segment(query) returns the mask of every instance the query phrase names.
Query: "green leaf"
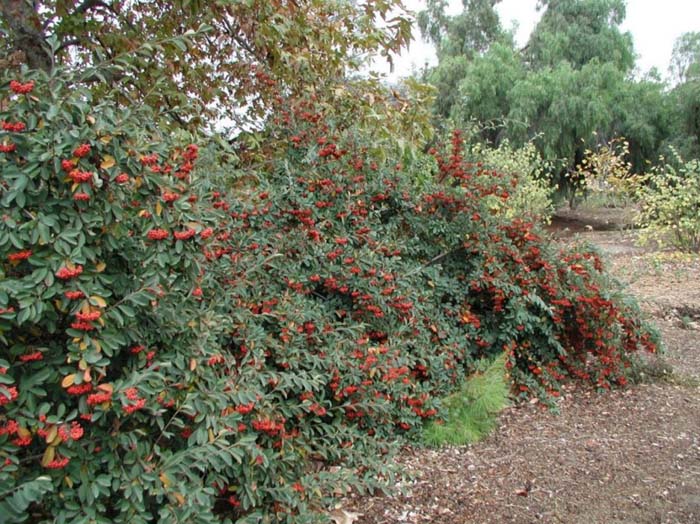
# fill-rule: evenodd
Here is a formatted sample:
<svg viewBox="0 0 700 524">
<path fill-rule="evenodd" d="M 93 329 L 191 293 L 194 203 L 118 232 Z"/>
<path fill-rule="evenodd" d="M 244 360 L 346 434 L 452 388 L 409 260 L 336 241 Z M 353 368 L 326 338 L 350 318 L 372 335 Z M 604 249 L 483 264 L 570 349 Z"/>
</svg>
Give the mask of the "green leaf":
<svg viewBox="0 0 700 524">
<path fill-rule="evenodd" d="M 11 523 L 19 523 L 26 522 L 29 517 L 27 510 L 32 503 L 39 502 L 45 495 L 53 490 L 53 483 L 49 476 L 40 476 L 33 480 L 26 482 L 15 488 L 8 494 L 0 495 L 4 497 L 0 502 L 0 516 L 2 516 L 2 522 Z"/>
</svg>

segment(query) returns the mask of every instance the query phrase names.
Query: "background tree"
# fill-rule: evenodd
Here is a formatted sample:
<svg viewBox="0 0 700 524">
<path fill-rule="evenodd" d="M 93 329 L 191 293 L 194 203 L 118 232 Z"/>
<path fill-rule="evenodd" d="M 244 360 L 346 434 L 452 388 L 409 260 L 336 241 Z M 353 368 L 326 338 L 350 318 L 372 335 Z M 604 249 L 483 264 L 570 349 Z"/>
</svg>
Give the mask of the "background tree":
<svg viewBox="0 0 700 524">
<path fill-rule="evenodd" d="M 349 71 L 357 70 L 370 53 L 388 56 L 410 41 L 410 20 L 398 0 L 378 2 L 355 2 L 347 0 L 315 0 L 300 2 L 294 0 L 205 2 L 200 0 L 169 0 L 160 2 L 115 0 L 48 0 L 31 2 L 0 0 L 0 28 L 6 36 L 6 45 L 0 51 L 6 56 L 20 51 L 29 67 L 48 70 L 54 62 L 75 67 L 86 64 L 111 63 L 120 69 L 112 77 L 102 78 L 98 90 L 114 89 L 121 92 L 124 100 L 137 100 L 157 108 L 175 109 L 196 125 L 212 114 L 224 115 L 237 121 L 260 118 L 280 91 L 288 93 L 325 90 L 327 79 L 344 78 Z M 380 29 L 375 22 L 379 17 L 387 21 Z"/>
<path fill-rule="evenodd" d="M 417 14 L 417 22 L 423 38 L 434 44 L 442 67 L 434 68 L 428 76 L 428 80 L 437 87 L 436 108 L 438 114 L 444 117 L 449 116 L 452 108 L 457 101 L 460 81 L 466 76 L 468 64 L 488 50 L 493 43 L 506 37 L 495 7 L 501 0 L 462 0 L 463 11 L 455 16 L 448 16 L 445 11 L 448 3 L 444 0 L 428 0 L 426 9 Z"/>
<path fill-rule="evenodd" d="M 434 4 L 423 14 L 421 30 L 437 43 L 439 63 L 426 77 L 436 85 L 439 93 L 436 113 L 451 118 L 460 127 L 476 121 L 486 124 L 479 137 L 495 147 L 505 139 L 517 147 L 534 140 L 542 156 L 555 161 L 557 177 L 572 171 L 582 161 L 584 150 L 622 134 L 629 140 L 630 156 L 636 171 L 645 169 L 647 159 L 655 159 L 667 140 L 671 125 L 667 113 L 668 105 L 663 83 L 653 75 L 639 80 L 633 76 L 634 52 L 631 35 L 619 28 L 625 17 L 626 5 L 625 0 L 542 0 L 538 7 L 544 11 L 525 48 L 519 51 L 507 33 L 479 29 L 500 27 L 498 20 L 487 25 L 491 15 L 497 16 L 493 2 L 466 3 L 463 12 L 455 17 L 445 17 L 443 3 Z M 687 38 L 679 63 L 692 64 L 693 38 Z M 473 31 L 465 32 L 463 20 L 474 14 Z M 488 46 L 473 35 L 491 37 Z M 469 42 L 471 47 L 461 47 L 454 42 Z M 472 38 L 455 38 L 462 33 Z"/>
<path fill-rule="evenodd" d="M 525 66 L 519 53 L 515 48 L 512 39 L 504 39 L 500 42 L 496 43 L 484 54 L 477 57 L 466 65 L 463 78 L 459 82 L 455 100 L 450 112 L 455 124 L 464 127 L 475 121 L 482 124 L 480 137 L 490 145 L 498 144 L 506 131 L 505 120 L 511 110 L 511 97 L 513 86 L 525 78 L 526 74 Z"/>
<path fill-rule="evenodd" d="M 689 32 L 679 37 L 674 46 L 670 69 L 675 86 L 669 94 L 672 119 L 672 126 L 671 135 L 668 142 L 676 148 L 686 158 L 696 157 L 700 156 L 700 32 Z"/>
<path fill-rule="evenodd" d="M 568 61 L 574 69 L 578 69 L 596 59 L 600 62 L 611 62 L 622 72 L 628 72 L 634 67 L 634 53 L 631 33 L 621 31 L 620 26 L 626 15 L 626 0 L 540 0 L 538 7 L 544 11 L 540 20 L 533 32 L 526 48 L 526 57 L 532 68 L 545 67 L 555 67 L 562 61 Z"/>
<path fill-rule="evenodd" d="M 684 83 L 694 78 L 700 77 L 700 32 L 688 32 L 680 36 L 676 41 L 674 45 L 669 71 L 674 81 L 679 84 Z"/>
</svg>

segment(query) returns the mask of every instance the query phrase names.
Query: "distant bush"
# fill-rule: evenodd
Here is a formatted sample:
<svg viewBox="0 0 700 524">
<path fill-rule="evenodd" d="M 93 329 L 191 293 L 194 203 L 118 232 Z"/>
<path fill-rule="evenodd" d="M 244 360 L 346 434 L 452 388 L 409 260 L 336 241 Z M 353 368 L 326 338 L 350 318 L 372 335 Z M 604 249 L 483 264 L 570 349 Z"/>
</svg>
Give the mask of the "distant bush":
<svg viewBox="0 0 700 524">
<path fill-rule="evenodd" d="M 605 204 L 610 207 L 617 206 L 623 207 L 631 205 L 636 199 L 637 192 L 642 176 L 632 173 L 632 165 L 629 159 L 630 154 L 628 141 L 623 138 L 616 138 L 594 150 L 588 149 L 584 152 L 584 157 L 581 163 L 576 168 L 576 178 L 578 184 L 574 185 L 573 189 L 581 198 L 588 198 L 594 195 L 600 197 Z"/>
<path fill-rule="evenodd" d="M 470 149 L 470 154 L 476 162 L 480 162 L 486 170 L 492 170 L 510 177 L 508 184 L 512 193 L 505 204 L 498 201 L 494 203 L 494 208 L 504 213 L 507 218 L 519 217 L 525 220 L 544 223 L 549 223 L 554 210 L 554 195 L 555 189 L 547 176 L 548 167 L 532 143 L 528 143 L 519 148 L 513 148 L 507 141 L 494 148 L 479 143 L 472 145 Z"/>
<path fill-rule="evenodd" d="M 639 224 L 646 229 L 642 236 L 643 241 L 653 240 L 662 245 L 670 245 L 682 250 L 696 252 L 700 251 L 700 160 L 685 161 L 677 156 L 674 162 L 680 167 L 676 167 L 671 163 L 664 163 L 652 169 L 639 187 L 638 195 L 640 202 Z"/>
<path fill-rule="evenodd" d="M 121 109 L 115 99 L 92 100 L 88 93 L 55 77 L 2 84 L 0 151 L 0 269 L 0 417 L 0 505 L 10 521 L 93 523 L 188 522 L 309 522 L 321 520 L 335 499 L 351 490 L 367 491 L 392 485 L 393 473 L 386 461 L 400 437 L 419 438 L 424 422 L 445 417 L 441 399 L 458 390 L 482 359 L 503 358 L 516 396 L 555 398 L 562 381 L 574 377 L 604 388 L 626 383 L 626 369 L 638 349 L 655 350 L 655 337 L 604 271 L 598 256 L 585 248 L 560 253 L 542 241 L 533 223 L 501 213 L 518 189 L 518 178 L 485 169 L 468 160 L 460 133 L 433 159 L 439 171 L 417 191 L 413 175 L 392 159 L 392 150 L 375 158 L 361 129 L 336 130 L 313 101 L 281 101 L 267 135 L 273 146 L 256 151 L 252 162 L 235 168 L 221 162 L 215 147 L 184 146 L 156 127 L 157 114 Z"/>
</svg>

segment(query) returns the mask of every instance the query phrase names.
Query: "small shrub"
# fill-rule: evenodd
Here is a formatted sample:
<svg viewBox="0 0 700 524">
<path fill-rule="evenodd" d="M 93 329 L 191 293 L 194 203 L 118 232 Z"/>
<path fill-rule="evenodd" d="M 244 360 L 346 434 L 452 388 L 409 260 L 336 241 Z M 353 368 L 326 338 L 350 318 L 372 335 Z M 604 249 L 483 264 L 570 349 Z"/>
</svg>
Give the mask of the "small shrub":
<svg viewBox="0 0 700 524">
<path fill-rule="evenodd" d="M 554 210 L 554 188 L 546 175 L 549 165 L 541 158 L 533 143 L 528 143 L 517 149 L 512 147 L 509 142 L 505 141 L 496 148 L 491 148 L 479 143 L 473 145 L 470 149 L 470 154 L 477 162 L 481 162 L 486 169 L 505 174 L 513 179 L 508 183 L 513 191 L 507 201 L 507 205 L 503 206 L 503 202 L 496 202 L 494 208 L 502 211 L 508 219 L 519 217 L 527 221 L 549 223 Z"/>
<path fill-rule="evenodd" d="M 634 202 L 637 188 L 640 182 L 640 176 L 631 173 L 632 166 L 629 160 L 629 143 L 623 138 L 615 138 L 609 142 L 601 145 L 595 150 L 585 149 L 583 161 L 576 168 L 576 180 L 580 181 L 574 188 L 582 198 L 589 198 L 593 195 L 599 197 L 607 207 L 626 207 Z"/>
<path fill-rule="evenodd" d="M 457 445 L 462 445 L 478 441 L 484 437 L 495 427 L 497 414 L 508 405 L 508 399 L 510 392 L 510 384 L 506 377 L 505 368 L 505 360 L 502 356 L 485 365 L 479 367 L 483 368 L 471 375 L 460 389 L 443 401 L 444 411 L 444 420 L 431 421 L 423 430 L 423 441 L 430 446 Z"/>
<path fill-rule="evenodd" d="M 644 179 L 644 184 L 639 187 L 640 212 L 638 219 L 640 226 L 647 228 L 641 237 L 642 241 L 654 240 L 661 245 L 670 245 L 683 251 L 696 252 L 700 251 L 700 161 L 695 160 L 684 162 L 681 158 L 677 158 L 678 168 L 669 163 L 654 168 Z"/>
</svg>

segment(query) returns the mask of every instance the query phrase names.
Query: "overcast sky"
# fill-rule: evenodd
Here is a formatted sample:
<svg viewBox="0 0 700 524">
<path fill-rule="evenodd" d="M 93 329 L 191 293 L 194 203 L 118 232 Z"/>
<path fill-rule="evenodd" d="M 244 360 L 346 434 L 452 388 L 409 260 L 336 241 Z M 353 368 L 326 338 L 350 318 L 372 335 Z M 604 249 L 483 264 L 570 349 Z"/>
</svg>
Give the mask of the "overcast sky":
<svg viewBox="0 0 700 524">
<path fill-rule="evenodd" d="M 627 17 L 622 26 L 623 30 L 632 32 L 635 50 L 638 56 L 637 67 L 643 73 L 655 66 L 662 75 L 666 76 L 675 39 L 686 31 L 700 31 L 700 0 L 627 0 Z M 516 38 L 520 46 L 526 42 L 540 15 L 535 8 L 538 0 L 502 0 L 497 9 L 506 28 L 510 28 L 516 22 L 518 26 Z M 431 64 L 435 63 L 435 54 L 431 47 L 420 40 L 419 32 L 416 26 L 414 30 L 416 38 L 410 49 L 395 60 L 395 72 L 389 76 L 393 79 L 409 74 L 412 69 L 423 67 L 426 61 Z M 426 2 L 419 0 L 405 0 L 404 4 L 410 9 L 415 11 L 423 8 Z M 461 0 L 451 0 L 452 14 L 461 11 Z"/>
</svg>

